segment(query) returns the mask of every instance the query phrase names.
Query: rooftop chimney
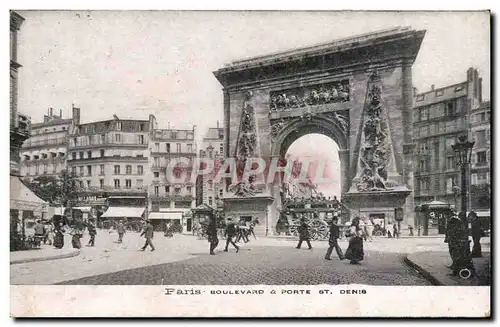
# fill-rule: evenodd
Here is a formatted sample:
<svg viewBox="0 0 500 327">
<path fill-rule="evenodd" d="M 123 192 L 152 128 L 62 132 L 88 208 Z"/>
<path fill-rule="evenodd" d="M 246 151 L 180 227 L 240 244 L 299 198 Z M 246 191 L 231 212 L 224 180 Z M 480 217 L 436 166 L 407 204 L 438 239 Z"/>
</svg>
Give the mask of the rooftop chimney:
<svg viewBox="0 0 500 327">
<path fill-rule="evenodd" d="M 60 116 L 58 117 L 62 118 L 62 109 L 60 109 Z"/>
<path fill-rule="evenodd" d="M 52 117 L 53 115 L 53 109 L 51 106 L 49 109 L 49 116 Z"/>
<path fill-rule="evenodd" d="M 435 87 L 435 86 L 433 83 L 431 86 L 431 91 L 434 91 Z"/>
<path fill-rule="evenodd" d="M 80 108 L 76 108 L 73 102 L 72 107 L 72 114 L 73 124 L 76 125 L 80 125 Z"/>
<path fill-rule="evenodd" d="M 219 120 L 217 120 L 217 128 L 219 128 Z"/>
</svg>

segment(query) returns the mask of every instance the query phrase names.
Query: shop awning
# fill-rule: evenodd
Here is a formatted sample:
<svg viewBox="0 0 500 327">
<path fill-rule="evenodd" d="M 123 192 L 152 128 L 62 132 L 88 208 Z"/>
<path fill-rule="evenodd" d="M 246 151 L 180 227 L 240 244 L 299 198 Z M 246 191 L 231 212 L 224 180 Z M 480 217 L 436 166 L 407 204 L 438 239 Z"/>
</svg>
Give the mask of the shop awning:
<svg viewBox="0 0 500 327">
<path fill-rule="evenodd" d="M 142 207 L 109 207 L 105 213 L 100 217 L 103 218 L 141 218 L 146 208 Z"/>
<path fill-rule="evenodd" d="M 92 208 L 90 207 L 73 207 L 73 210 L 78 210 L 83 212 L 87 212 L 87 213 L 91 212 Z"/>
<path fill-rule="evenodd" d="M 40 212 L 47 212 L 48 203 L 40 198 L 27 187 L 22 183 L 19 177 L 14 176 L 10 176 L 10 209 L 17 210 L 22 210 Z"/>
<path fill-rule="evenodd" d="M 181 220 L 182 218 L 182 213 L 180 212 L 150 212 L 148 218 L 152 220 L 154 219 L 163 220 Z"/>
</svg>

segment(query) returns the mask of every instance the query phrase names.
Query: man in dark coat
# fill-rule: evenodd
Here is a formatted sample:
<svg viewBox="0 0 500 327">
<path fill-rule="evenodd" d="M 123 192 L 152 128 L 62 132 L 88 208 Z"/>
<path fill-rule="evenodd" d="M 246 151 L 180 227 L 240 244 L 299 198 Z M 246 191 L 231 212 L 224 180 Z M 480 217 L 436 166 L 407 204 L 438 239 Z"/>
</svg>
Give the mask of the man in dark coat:
<svg viewBox="0 0 500 327">
<path fill-rule="evenodd" d="M 231 218 L 226 219 L 228 220 L 225 231 L 226 243 L 226 245 L 224 251 L 227 252 L 228 252 L 228 247 L 230 243 L 236 248 L 236 253 L 238 253 L 239 249 L 239 248 L 233 240 L 233 238 L 236 234 L 236 227 L 234 223 Z"/>
<path fill-rule="evenodd" d="M 338 217 L 334 216 L 332 220 L 330 225 L 329 236 L 329 247 L 325 256 L 326 261 L 327 260 L 331 260 L 331 255 L 334 248 L 335 248 L 337 254 L 340 260 L 343 260 L 344 258 L 342 251 L 338 243 L 338 239 L 340 234 L 340 227 L 338 224 Z"/>
<path fill-rule="evenodd" d="M 146 226 L 140 236 L 144 236 L 146 240 L 144 246 L 140 249 L 144 252 L 148 245 L 151 247 L 151 251 L 153 251 L 156 249 L 155 248 L 152 242 L 152 239 L 154 235 L 154 230 L 151 221 L 148 221 Z"/>
<path fill-rule="evenodd" d="M 483 231 L 479 220 L 476 213 L 472 210 L 469 214 L 469 219 L 471 222 L 471 231 L 473 242 L 472 257 L 475 258 L 482 257 L 482 251 L 481 247 L 480 240 L 483 235 Z"/>
<path fill-rule="evenodd" d="M 89 220 L 87 227 L 89 233 L 90 239 L 87 246 L 91 246 L 93 247 L 95 246 L 95 242 L 96 228 L 92 220 Z"/>
<path fill-rule="evenodd" d="M 124 219 L 123 221 L 119 221 L 116 229 L 119 237 L 117 242 L 121 244 L 123 241 L 123 237 L 126 231 L 126 229 L 124 223 Z"/>
<path fill-rule="evenodd" d="M 210 244 L 210 255 L 215 255 L 214 251 L 217 246 L 218 246 L 219 242 L 218 236 L 217 233 L 217 226 L 215 217 L 211 217 L 210 220 L 207 231 L 208 236 L 208 240 Z"/>
<path fill-rule="evenodd" d="M 298 229 L 299 235 L 299 242 L 296 248 L 300 250 L 303 240 L 307 243 L 309 250 L 313 249 L 312 248 L 310 241 L 310 237 L 309 226 L 306 221 L 305 218 L 301 218 L 301 223 Z"/>
</svg>

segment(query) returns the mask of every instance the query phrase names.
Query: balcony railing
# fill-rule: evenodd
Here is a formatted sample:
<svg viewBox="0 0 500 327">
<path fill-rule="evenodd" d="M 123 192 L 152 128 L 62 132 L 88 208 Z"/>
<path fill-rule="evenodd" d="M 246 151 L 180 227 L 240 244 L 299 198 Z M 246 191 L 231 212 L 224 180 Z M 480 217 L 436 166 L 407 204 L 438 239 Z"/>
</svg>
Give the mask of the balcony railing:
<svg viewBox="0 0 500 327">
<path fill-rule="evenodd" d="M 191 201 L 195 199 L 196 198 L 192 195 L 182 194 L 158 194 L 160 195 L 154 194 L 150 194 L 150 197 L 155 200 L 159 200 L 176 201 Z"/>
<path fill-rule="evenodd" d="M 90 187 L 85 187 L 81 188 L 82 191 L 101 192 L 128 192 L 132 193 L 143 192 L 147 192 L 148 188 L 147 186 L 137 187 L 139 186 L 127 188 L 126 186 L 115 187 L 113 186 L 105 186 L 101 187 L 97 186 L 92 186 Z"/>
<path fill-rule="evenodd" d="M 27 148 L 43 146 L 56 145 L 65 145 L 67 144 L 66 139 L 57 139 L 45 140 L 33 141 L 29 139 L 23 143 L 22 149 L 23 148 Z"/>
</svg>

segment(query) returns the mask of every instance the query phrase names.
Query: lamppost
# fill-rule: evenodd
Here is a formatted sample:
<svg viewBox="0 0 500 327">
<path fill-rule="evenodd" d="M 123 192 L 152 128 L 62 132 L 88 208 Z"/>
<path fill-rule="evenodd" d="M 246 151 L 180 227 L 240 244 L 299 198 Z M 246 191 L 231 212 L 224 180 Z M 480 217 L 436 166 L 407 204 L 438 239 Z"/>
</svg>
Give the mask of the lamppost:
<svg viewBox="0 0 500 327">
<path fill-rule="evenodd" d="M 462 135 L 458 137 L 458 142 L 451 146 L 455 154 L 456 163 L 460 166 L 461 172 L 461 211 L 467 214 L 467 201 L 468 203 L 467 194 L 467 175 L 466 177 L 467 169 L 471 161 L 472 149 L 475 142 L 470 142 L 467 135 Z"/>
</svg>

